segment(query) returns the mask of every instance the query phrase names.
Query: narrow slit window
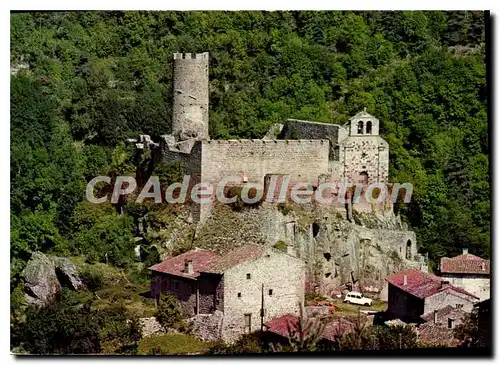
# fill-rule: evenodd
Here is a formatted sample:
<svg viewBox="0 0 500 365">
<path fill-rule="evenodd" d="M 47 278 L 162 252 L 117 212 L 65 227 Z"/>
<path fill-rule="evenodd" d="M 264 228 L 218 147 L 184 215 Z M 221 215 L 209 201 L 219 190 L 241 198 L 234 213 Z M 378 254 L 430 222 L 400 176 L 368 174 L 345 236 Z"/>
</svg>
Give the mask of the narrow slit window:
<svg viewBox="0 0 500 365">
<path fill-rule="evenodd" d="M 251 279 L 251 274 L 249 273 L 246 274 L 246 279 Z"/>
</svg>

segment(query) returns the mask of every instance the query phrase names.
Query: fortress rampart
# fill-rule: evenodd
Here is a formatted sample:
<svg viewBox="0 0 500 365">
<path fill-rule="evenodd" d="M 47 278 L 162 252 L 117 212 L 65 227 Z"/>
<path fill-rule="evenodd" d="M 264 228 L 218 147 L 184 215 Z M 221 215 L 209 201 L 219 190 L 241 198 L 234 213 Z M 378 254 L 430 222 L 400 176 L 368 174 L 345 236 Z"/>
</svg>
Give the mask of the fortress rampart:
<svg viewBox="0 0 500 365">
<path fill-rule="evenodd" d="M 314 184 L 318 184 L 318 175 L 328 173 L 329 142 L 325 140 L 228 140 L 224 141 L 207 141 L 202 143 L 202 178 L 204 182 L 215 182 L 224 177 L 239 175 L 244 181 L 263 183 L 266 174 L 288 174 L 294 179 Z"/>
</svg>

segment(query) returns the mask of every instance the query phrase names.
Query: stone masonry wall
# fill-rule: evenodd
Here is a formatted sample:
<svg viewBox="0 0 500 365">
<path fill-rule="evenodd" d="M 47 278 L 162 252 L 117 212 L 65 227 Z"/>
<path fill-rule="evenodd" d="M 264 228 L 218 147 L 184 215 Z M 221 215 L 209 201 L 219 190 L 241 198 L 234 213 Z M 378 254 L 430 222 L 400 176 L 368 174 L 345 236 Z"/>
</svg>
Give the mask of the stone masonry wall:
<svg viewBox="0 0 500 365">
<path fill-rule="evenodd" d="M 490 297 L 490 279 L 483 276 L 485 275 L 463 275 L 457 274 L 453 275 L 445 274 L 440 275 L 448 280 L 449 280 L 452 285 L 462 288 L 472 294 L 478 297 L 482 300 L 489 299 Z"/>
<path fill-rule="evenodd" d="M 323 123 L 291 119 L 288 119 L 282 129 L 277 139 L 306 139 L 315 140 L 328 139 L 330 142 L 330 155 L 328 159 L 338 161 L 339 159 L 339 151 L 338 147 L 339 143 L 339 137 L 344 136 L 347 132 L 347 130 L 339 125 L 335 124 Z"/>
<path fill-rule="evenodd" d="M 462 308 L 465 312 L 469 312 L 473 309 L 473 304 L 477 302 L 477 301 L 466 295 L 452 290 L 445 290 L 425 299 L 424 312 L 423 314 L 427 314 L 437 310 L 441 309 L 447 305 L 455 306 L 456 304 L 464 306 Z"/>
<path fill-rule="evenodd" d="M 203 274 L 198 277 L 199 293 L 199 302 L 200 314 L 209 314 L 214 313 L 215 310 L 223 311 L 223 278 L 218 275 L 207 275 Z"/>
<path fill-rule="evenodd" d="M 208 76 L 209 58 L 208 53 L 199 54 L 181 53 L 174 53 L 173 93 L 172 134 L 176 136 L 179 140 L 185 140 L 190 138 L 194 138 L 200 140 L 209 138 L 209 126 L 208 122 L 209 100 L 209 80 Z"/>
<path fill-rule="evenodd" d="M 303 303 L 304 297 L 305 267 L 303 261 L 283 253 L 279 253 L 273 250 L 269 250 L 269 257 L 265 256 L 258 259 L 235 267 L 227 271 L 224 275 L 224 305 L 223 340 L 233 342 L 239 336 L 245 332 L 245 314 L 251 314 L 251 332 L 260 330 L 261 324 L 260 314 L 262 299 L 262 284 L 264 284 L 264 322 L 288 313 L 299 314 L 299 303 Z M 247 274 L 250 274 L 250 279 L 247 279 Z M 242 297 L 237 297 L 240 292 Z"/>
<path fill-rule="evenodd" d="M 195 315 L 196 305 L 196 281 L 166 274 L 153 273 L 154 276 L 151 282 L 151 287 L 152 295 L 157 298 L 162 293 L 167 293 L 173 296 L 179 300 L 186 314 L 189 316 Z M 177 290 L 174 286 L 174 282 L 178 283 Z"/>
<path fill-rule="evenodd" d="M 263 183 L 265 174 L 289 174 L 294 180 L 317 184 L 319 175 L 328 173 L 328 166 L 329 144 L 328 140 L 273 140 L 269 141 L 261 140 L 219 140 L 217 141 L 204 141 L 202 149 L 202 178 L 204 182 L 218 182 L 222 177 L 235 176 L 245 177 L 251 182 Z"/>
<path fill-rule="evenodd" d="M 348 182 L 355 183 L 359 182 L 376 183 L 388 183 L 389 161 L 389 148 L 387 142 L 378 136 L 352 136 L 345 139 L 340 146 L 340 160 L 344 162 L 343 178 Z"/>
</svg>

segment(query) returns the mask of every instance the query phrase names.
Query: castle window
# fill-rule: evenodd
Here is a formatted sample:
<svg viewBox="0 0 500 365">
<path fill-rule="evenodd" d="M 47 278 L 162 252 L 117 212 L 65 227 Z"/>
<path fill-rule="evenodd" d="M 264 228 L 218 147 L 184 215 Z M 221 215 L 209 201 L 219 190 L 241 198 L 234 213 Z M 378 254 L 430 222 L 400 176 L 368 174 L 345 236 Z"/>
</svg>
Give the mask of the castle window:
<svg viewBox="0 0 500 365">
<path fill-rule="evenodd" d="M 247 279 L 251 279 L 251 274 L 249 273 L 247 273 L 246 276 Z"/>
<path fill-rule="evenodd" d="M 360 121 L 358 123 L 357 129 L 357 133 L 359 134 L 363 134 L 363 123 L 364 122 Z"/>
<path fill-rule="evenodd" d="M 273 290 L 271 289 L 270 288 L 268 294 L 269 292 L 269 296 L 272 296 L 273 294 Z"/>
<path fill-rule="evenodd" d="M 368 121 L 366 125 L 366 132 L 367 134 L 371 134 L 372 132 L 372 122 L 370 121 Z"/>
<path fill-rule="evenodd" d="M 238 298 L 241 298 L 241 292 L 238 292 L 237 295 Z"/>
</svg>

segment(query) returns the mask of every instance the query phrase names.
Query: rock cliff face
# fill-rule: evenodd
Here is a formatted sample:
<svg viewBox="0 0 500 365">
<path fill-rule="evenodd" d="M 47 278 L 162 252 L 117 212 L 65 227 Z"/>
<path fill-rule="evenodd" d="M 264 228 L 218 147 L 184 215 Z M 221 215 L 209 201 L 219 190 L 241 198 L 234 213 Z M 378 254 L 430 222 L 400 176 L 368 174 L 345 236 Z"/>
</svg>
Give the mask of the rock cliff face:
<svg viewBox="0 0 500 365">
<path fill-rule="evenodd" d="M 364 291 L 379 292 L 384 286 L 384 278 L 389 274 L 404 267 L 416 267 L 426 270 L 423 258 L 417 254 L 416 237 L 414 232 L 408 231 L 406 225 L 390 210 L 373 213 L 358 213 L 354 210 L 352 222 L 345 218 L 345 212 L 326 208 L 306 206 L 284 207 L 279 208 L 264 205 L 258 208 L 234 212 L 227 206 L 216 207 L 207 221 L 198 231 L 194 246 L 221 251 L 246 243 L 253 243 L 279 247 L 304 260 L 308 267 L 307 291 L 316 290 L 329 295 L 342 286 L 357 285 Z"/>
</svg>

